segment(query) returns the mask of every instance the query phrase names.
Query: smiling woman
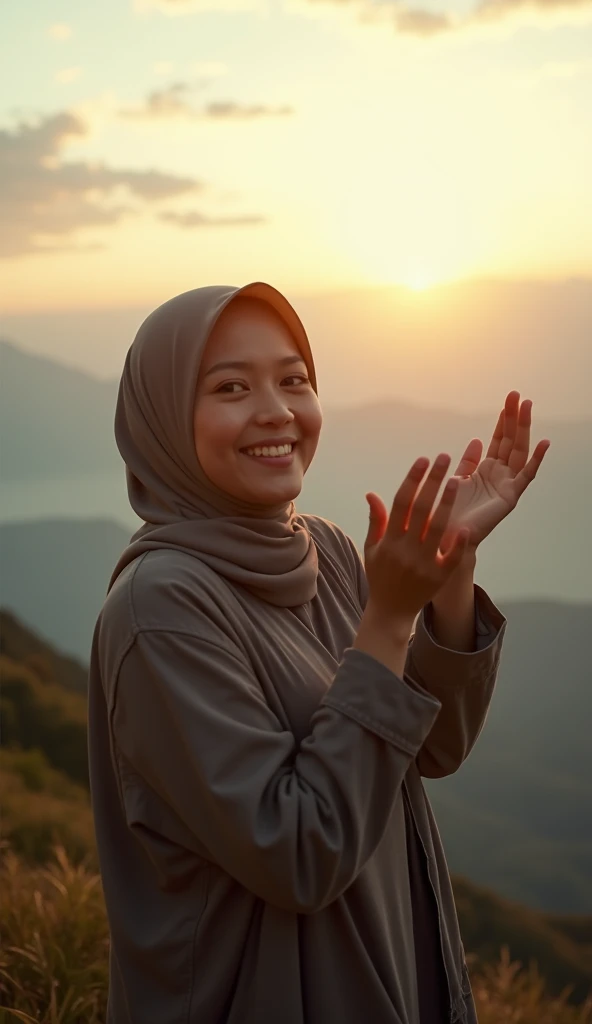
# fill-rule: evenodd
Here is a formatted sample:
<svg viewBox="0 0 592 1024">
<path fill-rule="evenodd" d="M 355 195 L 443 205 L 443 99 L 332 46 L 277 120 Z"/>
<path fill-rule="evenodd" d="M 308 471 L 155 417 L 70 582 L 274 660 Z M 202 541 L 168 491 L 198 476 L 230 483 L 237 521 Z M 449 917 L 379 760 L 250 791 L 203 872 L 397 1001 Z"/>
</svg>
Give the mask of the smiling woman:
<svg viewBox="0 0 592 1024">
<path fill-rule="evenodd" d="M 116 564 L 94 633 L 89 680 L 89 763 L 95 829 L 111 935 L 108 1024 L 165 1024 L 182 1019 L 189 1024 L 358 1024 L 362 1019 L 382 1024 L 475 1024 L 474 1007 L 448 869 L 421 777 L 442 777 L 460 766 L 482 729 L 494 685 L 505 620 L 484 592 L 463 575 L 468 641 L 461 650 L 444 648 L 431 631 L 429 599 L 460 563 L 464 540 L 440 558 L 437 550 L 458 484 L 448 484 L 423 543 L 423 526 L 450 459 L 440 457 L 414 502 L 427 460 L 417 460 L 396 495 L 385 545 L 378 539 L 382 514 L 374 495 L 364 562 L 351 538 L 336 524 L 295 507 L 322 425 L 314 362 L 304 327 L 286 299 L 268 284 L 210 286 L 176 296 L 145 319 L 127 355 L 116 408 L 116 440 L 125 463 L 130 504 L 144 521 Z"/>
</svg>

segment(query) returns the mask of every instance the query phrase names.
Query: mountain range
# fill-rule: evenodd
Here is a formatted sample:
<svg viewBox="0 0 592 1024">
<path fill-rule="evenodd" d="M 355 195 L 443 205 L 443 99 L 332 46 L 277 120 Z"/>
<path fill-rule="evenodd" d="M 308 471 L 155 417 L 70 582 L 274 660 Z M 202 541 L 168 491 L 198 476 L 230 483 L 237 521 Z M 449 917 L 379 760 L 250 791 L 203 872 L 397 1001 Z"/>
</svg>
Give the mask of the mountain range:
<svg viewBox="0 0 592 1024">
<path fill-rule="evenodd" d="M 0 347 L 3 380 L 0 416 L 2 487 L 0 518 L 4 523 L 53 518 L 98 518 L 118 521 L 131 533 L 140 523 L 128 504 L 123 464 L 113 439 L 113 420 L 118 382 L 101 380 L 21 350 L 5 341 Z M 587 540 L 592 514 L 592 476 L 588 471 L 592 448 L 592 419 L 537 421 L 532 444 L 546 436 L 552 444 L 537 478 L 522 497 L 517 508 L 482 546 L 479 553 L 478 579 L 495 597 L 509 599 L 539 597 L 584 601 L 592 599 L 592 546 Z M 414 459 L 421 454 L 433 459 L 441 450 L 451 453 L 453 472 L 469 439 L 480 436 L 486 449 L 498 414 L 461 414 L 453 410 L 425 408 L 390 399 L 346 408 L 324 408 L 324 420 L 318 448 L 296 502 L 297 510 L 321 515 L 341 525 L 362 550 L 367 528 L 368 507 L 364 495 L 369 489 L 378 492 L 388 506 Z"/>
</svg>

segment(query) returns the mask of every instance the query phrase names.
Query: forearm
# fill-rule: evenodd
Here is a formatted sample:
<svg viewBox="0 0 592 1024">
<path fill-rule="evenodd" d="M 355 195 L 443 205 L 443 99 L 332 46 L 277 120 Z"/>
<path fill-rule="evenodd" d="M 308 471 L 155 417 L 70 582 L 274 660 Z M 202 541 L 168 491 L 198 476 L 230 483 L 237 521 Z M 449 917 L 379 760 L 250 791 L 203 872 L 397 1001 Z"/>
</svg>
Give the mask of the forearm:
<svg viewBox="0 0 592 1024">
<path fill-rule="evenodd" d="M 462 562 L 432 600 L 432 631 L 438 644 L 451 650 L 468 653 L 476 651 L 476 643 L 474 575 L 476 564 L 476 551 L 470 550 L 466 554 Z"/>
</svg>

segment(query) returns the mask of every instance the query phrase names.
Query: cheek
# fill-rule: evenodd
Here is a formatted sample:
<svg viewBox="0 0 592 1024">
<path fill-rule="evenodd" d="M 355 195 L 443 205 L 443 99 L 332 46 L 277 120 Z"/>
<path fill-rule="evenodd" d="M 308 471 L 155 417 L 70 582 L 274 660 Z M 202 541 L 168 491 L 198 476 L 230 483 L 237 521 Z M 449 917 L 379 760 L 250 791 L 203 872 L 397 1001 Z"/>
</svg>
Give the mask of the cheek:
<svg viewBox="0 0 592 1024">
<path fill-rule="evenodd" d="M 317 440 L 322 426 L 322 411 L 318 399 L 315 398 L 314 402 L 311 402 L 307 408 L 302 413 L 302 420 L 306 433 L 313 439 Z"/>
<path fill-rule="evenodd" d="M 229 449 L 235 447 L 244 428 L 242 420 L 237 408 L 233 408 L 229 407 L 208 410 L 204 408 L 194 419 L 194 433 L 196 450 L 199 458 L 201 452 L 207 461 L 216 461 L 228 454 Z"/>
</svg>

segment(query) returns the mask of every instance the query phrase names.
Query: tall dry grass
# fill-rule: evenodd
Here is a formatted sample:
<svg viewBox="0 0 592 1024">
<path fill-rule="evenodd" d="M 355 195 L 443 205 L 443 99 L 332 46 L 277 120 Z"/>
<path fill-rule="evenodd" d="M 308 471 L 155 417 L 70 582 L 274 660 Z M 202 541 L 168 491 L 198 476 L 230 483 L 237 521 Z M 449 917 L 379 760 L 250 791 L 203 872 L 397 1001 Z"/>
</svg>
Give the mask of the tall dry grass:
<svg viewBox="0 0 592 1024">
<path fill-rule="evenodd" d="M 0 870 L 0 919 L 2 923 L 2 941 L 0 957 L 0 1024 L 101 1024 L 105 1021 L 108 966 L 108 931 L 99 877 L 88 863 L 73 864 L 63 847 L 55 847 L 50 861 L 44 866 L 30 866 L 11 850 L 5 850 Z M 512 962 L 505 947 L 497 964 L 472 967 L 470 953 L 468 959 L 480 1024 L 592 1024 L 592 997 L 581 1007 L 569 1006 L 567 989 L 557 1000 L 546 994 L 544 981 L 533 966 L 525 970 L 520 963 Z"/>
<path fill-rule="evenodd" d="M 5 850 L 0 871 L 0 918 L 2 922 L 2 941 L 0 955 L 0 1021 L 4 1024 L 18 1020 L 33 1024 L 105 1024 L 108 969 L 108 930 L 99 876 L 83 863 L 74 867 L 63 847 L 57 847 L 50 862 L 43 867 L 26 865 L 13 851 Z"/>
</svg>

